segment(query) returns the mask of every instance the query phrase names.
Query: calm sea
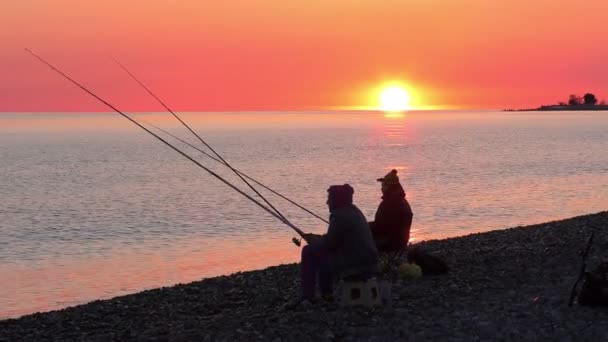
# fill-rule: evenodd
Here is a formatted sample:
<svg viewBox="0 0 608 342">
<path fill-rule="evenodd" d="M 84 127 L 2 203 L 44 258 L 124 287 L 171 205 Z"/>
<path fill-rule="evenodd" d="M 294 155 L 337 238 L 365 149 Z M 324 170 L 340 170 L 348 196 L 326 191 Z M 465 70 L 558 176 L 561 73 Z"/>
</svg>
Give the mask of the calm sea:
<svg viewBox="0 0 608 342">
<path fill-rule="evenodd" d="M 4 114 L 0 116 L 0 318 L 14 317 L 31 312 L 49 310 L 142 290 L 299 260 L 300 249 L 289 241 L 294 235 L 291 230 L 221 182 L 116 114 Z M 499 112 L 413 112 L 404 114 L 320 112 L 316 113 L 187 113 L 182 117 L 235 167 L 326 218 L 326 188 L 332 184 L 350 183 L 355 189 L 355 202 L 371 220 L 379 202 L 380 192 L 376 179 L 393 168 L 397 169 L 414 211 L 413 240 L 454 236 L 535 223 L 606 210 L 608 205 L 608 112 L 513 113 Z M 269 198 L 294 223 L 305 231 L 322 232 L 326 227 L 321 221 L 269 194 Z M 167 114 L 154 113 L 135 115 L 196 144 L 196 140 Z M 231 172 L 184 144 L 176 144 L 197 159 L 241 187 Z"/>
</svg>

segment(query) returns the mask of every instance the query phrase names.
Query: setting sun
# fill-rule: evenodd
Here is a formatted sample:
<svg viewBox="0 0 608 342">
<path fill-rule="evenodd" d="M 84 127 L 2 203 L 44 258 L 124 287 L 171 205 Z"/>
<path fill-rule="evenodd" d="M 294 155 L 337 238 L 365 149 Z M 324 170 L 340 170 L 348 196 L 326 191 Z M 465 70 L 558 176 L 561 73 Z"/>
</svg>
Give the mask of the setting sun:
<svg viewBox="0 0 608 342">
<path fill-rule="evenodd" d="M 379 100 L 380 102 L 380 109 L 387 111 L 398 111 L 410 109 L 410 104 L 411 98 L 407 91 L 401 87 L 397 86 L 390 86 L 385 88 L 381 91 Z"/>
</svg>

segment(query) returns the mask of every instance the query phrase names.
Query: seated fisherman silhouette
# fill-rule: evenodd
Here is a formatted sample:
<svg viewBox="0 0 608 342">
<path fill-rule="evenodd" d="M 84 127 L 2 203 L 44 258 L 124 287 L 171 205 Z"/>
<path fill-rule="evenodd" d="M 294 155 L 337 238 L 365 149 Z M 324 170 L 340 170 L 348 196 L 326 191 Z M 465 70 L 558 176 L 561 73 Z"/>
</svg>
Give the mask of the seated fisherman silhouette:
<svg viewBox="0 0 608 342">
<path fill-rule="evenodd" d="M 301 265 L 302 300 L 315 301 L 316 279 L 319 278 L 319 287 L 322 298 L 329 300 L 333 300 L 333 278 L 342 275 L 352 275 L 367 272 L 375 272 L 377 268 L 377 250 L 364 215 L 353 203 L 354 190 L 349 184 L 329 186 L 327 202 L 330 213 L 329 225 L 327 233 L 323 235 L 311 234 L 306 234 L 302 237 L 308 244 L 302 248 Z"/>
<path fill-rule="evenodd" d="M 382 178 L 376 179 L 381 182 L 382 200 L 376 212 L 374 221 L 368 223 L 379 252 L 391 252 L 403 250 L 408 244 L 410 237 L 410 232 L 413 216 L 410 205 L 406 198 L 406 195 L 397 175 L 397 171 L 393 169 Z"/>
</svg>

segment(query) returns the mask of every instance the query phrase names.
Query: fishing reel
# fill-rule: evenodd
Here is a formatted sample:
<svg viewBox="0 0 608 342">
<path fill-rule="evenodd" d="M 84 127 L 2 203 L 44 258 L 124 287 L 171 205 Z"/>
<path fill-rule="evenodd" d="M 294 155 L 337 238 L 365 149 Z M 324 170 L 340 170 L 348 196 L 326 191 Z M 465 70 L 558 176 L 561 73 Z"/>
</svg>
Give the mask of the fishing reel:
<svg viewBox="0 0 608 342">
<path fill-rule="evenodd" d="M 293 236 L 292 241 L 295 245 L 299 247 L 301 246 L 301 242 L 302 240 L 301 238 L 299 239 L 295 237 L 294 238 Z"/>
</svg>

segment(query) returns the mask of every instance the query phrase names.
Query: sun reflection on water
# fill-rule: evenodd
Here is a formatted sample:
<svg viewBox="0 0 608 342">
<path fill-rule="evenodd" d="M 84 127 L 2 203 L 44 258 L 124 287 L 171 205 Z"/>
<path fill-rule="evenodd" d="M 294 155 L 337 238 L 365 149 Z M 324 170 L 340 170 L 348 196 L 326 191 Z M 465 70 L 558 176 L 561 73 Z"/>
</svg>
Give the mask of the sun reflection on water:
<svg viewBox="0 0 608 342">
<path fill-rule="evenodd" d="M 388 111 L 384 112 L 384 118 L 389 119 L 402 119 L 406 117 L 406 112 L 400 111 Z"/>
</svg>

